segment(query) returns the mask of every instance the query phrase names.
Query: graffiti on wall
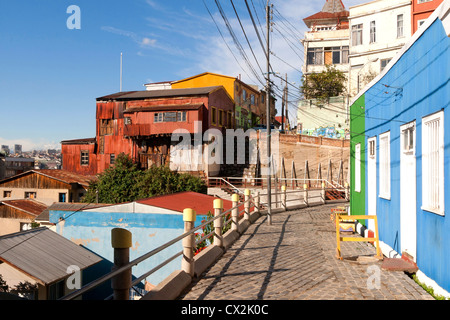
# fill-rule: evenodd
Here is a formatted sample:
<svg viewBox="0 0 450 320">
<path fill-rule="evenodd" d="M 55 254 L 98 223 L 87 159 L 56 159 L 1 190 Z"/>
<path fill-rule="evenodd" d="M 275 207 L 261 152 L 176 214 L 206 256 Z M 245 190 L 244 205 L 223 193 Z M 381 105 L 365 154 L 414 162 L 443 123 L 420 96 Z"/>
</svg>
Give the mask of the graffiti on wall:
<svg viewBox="0 0 450 320">
<path fill-rule="evenodd" d="M 328 138 L 339 139 L 349 139 L 350 137 L 350 133 L 348 129 L 339 128 L 337 129 L 333 126 L 330 126 L 326 127 L 322 127 L 310 129 L 306 129 L 300 130 L 297 132 L 300 134 L 312 136 L 320 136 Z"/>
</svg>

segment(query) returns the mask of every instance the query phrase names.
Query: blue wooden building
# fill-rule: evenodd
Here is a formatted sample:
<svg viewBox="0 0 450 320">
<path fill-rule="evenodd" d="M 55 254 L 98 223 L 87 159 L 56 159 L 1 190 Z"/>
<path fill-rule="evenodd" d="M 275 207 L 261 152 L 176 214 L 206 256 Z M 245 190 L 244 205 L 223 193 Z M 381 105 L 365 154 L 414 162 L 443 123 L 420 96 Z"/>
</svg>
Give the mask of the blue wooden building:
<svg viewBox="0 0 450 320">
<path fill-rule="evenodd" d="M 419 269 L 418 276 L 426 283 L 433 286 L 442 294 L 447 295 L 450 289 L 450 91 L 450 0 L 445 0 L 428 19 L 378 77 L 355 97 L 350 108 L 351 120 L 351 200 L 351 214 L 376 214 L 378 218 L 379 237 L 386 256 L 407 254 L 413 258 Z M 368 221 L 364 227 L 374 230 Z"/>
</svg>

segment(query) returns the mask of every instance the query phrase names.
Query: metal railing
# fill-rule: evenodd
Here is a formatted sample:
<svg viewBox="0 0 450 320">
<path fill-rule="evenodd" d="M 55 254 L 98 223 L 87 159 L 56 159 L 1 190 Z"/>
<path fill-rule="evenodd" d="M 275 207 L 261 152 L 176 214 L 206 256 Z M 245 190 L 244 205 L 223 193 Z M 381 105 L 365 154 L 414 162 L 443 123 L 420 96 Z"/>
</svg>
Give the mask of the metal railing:
<svg viewBox="0 0 450 320">
<path fill-rule="evenodd" d="M 193 235 L 199 230 L 218 219 L 222 219 L 226 215 L 230 213 L 234 209 L 238 208 L 247 203 L 253 203 L 255 208 L 255 205 L 251 197 L 248 199 L 241 202 L 239 200 L 238 204 L 216 216 L 215 216 L 194 228 L 188 231 L 186 231 L 181 235 L 156 248 L 141 256 L 131 261 L 127 264 L 116 269 L 87 284 L 78 290 L 74 291 L 59 299 L 60 300 L 72 300 L 110 280 L 116 276 L 144 261 L 152 257 L 158 253 L 181 241 L 188 236 Z M 180 251 L 147 272 L 132 281 L 131 285 L 134 286 L 150 275 L 154 273 L 184 253 Z M 214 236 L 215 232 L 211 232 L 211 233 L 202 238 L 197 240 L 196 245 L 207 238 Z M 239 215 L 245 211 L 245 207 L 243 211 L 239 211 Z M 105 299 L 112 298 L 110 296 Z"/>
<path fill-rule="evenodd" d="M 267 194 L 261 194 L 257 193 L 257 197 L 250 196 L 250 190 L 246 189 L 244 193 L 246 197 L 244 201 L 239 200 L 239 197 L 236 197 L 231 208 L 214 215 L 214 216 L 201 224 L 188 230 L 185 229 L 184 233 L 177 237 L 118 268 L 85 285 L 81 288 L 68 294 L 59 300 L 72 300 L 95 288 L 119 275 L 151 257 L 190 236 L 195 236 L 196 232 L 217 220 L 222 218 L 231 213 L 235 215 L 237 212 L 240 219 L 249 219 L 249 214 L 252 207 L 254 211 L 261 213 L 261 208 L 268 204 L 260 201 L 261 197 L 267 196 Z M 281 200 L 272 202 L 272 205 L 278 206 L 279 202 L 287 211 L 287 201 L 302 201 L 308 206 L 308 199 L 311 198 L 308 194 L 308 189 L 287 191 L 285 185 L 280 192 L 275 192 L 270 195 L 275 196 L 281 196 Z M 147 277 L 159 270 L 166 265 L 180 256 L 184 255 L 184 251 L 178 251 L 169 258 L 147 272 L 138 277 L 131 282 L 131 288 L 139 283 Z M 195 241 L 195 248 L 201 242 L 214 236 L 217 236 L 217 231 L 214 231 Z M 287 195 L 297 193 L 302 193 L 302 197 L 288 200 Z M 324 196 L 326 189 L 322 183 L 322 191 L 317 197 L 321 197 L 325 204 Z M 235 217 L 232 216 L 224 222 L 232 224 Z M 244 210 L 238 211 L 241 206 L 244 206 Z M 109 299 L 113 296 L 111 295 L 105 299 Z"/>
</svg>

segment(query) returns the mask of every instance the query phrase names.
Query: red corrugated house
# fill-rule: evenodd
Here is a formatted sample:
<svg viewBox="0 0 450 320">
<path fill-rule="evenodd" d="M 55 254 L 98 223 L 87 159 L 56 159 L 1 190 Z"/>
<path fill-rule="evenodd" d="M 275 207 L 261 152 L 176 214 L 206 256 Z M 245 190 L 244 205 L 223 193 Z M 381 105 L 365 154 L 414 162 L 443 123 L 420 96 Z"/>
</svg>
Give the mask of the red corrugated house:
<svg viewBox="0 0 450 320">
<path fill-rule="evenodd" d="M 176 129 L 186 129 L 191 135 L 195 133 L 194 123 L 200 120 L 202 133 L 211 128 L 216 128 L 222 130 L 233 127 L 234 101 L 222 86 L 196 88 L 121 92 L 97 98 L 96 105 L 96 138 L 62 141 L 63 168 L 70 171 L 89 175 L 101 173 L 113 163 L 117 155 L 121 153 L 129 154 L 140 167 L 145 168 L 152 164 L 161 165 L 170 163 L 171 140 L 172 134 Z"/>
</svg>

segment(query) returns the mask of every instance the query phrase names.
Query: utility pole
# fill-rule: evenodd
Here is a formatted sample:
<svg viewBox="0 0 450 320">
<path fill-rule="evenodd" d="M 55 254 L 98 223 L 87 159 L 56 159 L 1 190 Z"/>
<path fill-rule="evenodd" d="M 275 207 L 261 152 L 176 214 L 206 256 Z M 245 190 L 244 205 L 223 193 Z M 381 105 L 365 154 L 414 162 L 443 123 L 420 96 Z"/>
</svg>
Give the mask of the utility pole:
<svg viewBox="0 0 450 320">
<path fill-rule="evenodd" d="M 287 72 L 285 75 L 285 86 L 284 90 L 285 96 L 285 119 L 283 119 L 283 131 L 286 130 L 286 126 L 285 124 L 288 120 L 288 89 Z"/>
<path fill-rule="evenodd" d="M 288 117 L 288 95 L 287 78 L 287 74 L 286 72 L 285 79 L 280 78 L 285 81 L 285 85 L 283 90 L 282 103 L 282 116 L 281 130 L 284 134 L 284 132 L 286 128 L 285 124 Z"/>
<path fill-rule="evenodd" d="M 123 55 L 121 51 L 120 60 L 120 92 L 122 92 L 122 77 L 123 65 L 122 67 Z"/>
<path fill-rule="evenodd" d="M 270 95 L 271 90 L 270 79 L 270 31 L 271 27 L 270 16 L 270 11 L 269 0 L 267 0 L 266 13 L 267 32 L 266 35 L 266 49 L 267 51 L 266 56 L 267 62 L 266 97 L 266 105 L 267 135 L 267 155 L 268 163 L 267 186 L 267 192 L 268 214 L 267 216 L 268 220 L 268 224 L 271 225 L 272 224 L 271 209 L 271 170 L 272 172 L 271 165 L 271 124 Z"/>
</svg>

